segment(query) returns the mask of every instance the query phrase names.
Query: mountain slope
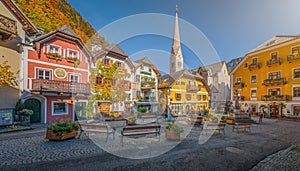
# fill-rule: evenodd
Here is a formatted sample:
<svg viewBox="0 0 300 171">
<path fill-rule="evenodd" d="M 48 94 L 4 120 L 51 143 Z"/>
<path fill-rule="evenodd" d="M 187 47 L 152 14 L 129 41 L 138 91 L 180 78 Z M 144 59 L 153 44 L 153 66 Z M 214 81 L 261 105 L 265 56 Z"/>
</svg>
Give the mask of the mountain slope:
<svg viewBox="0 0 300 171">
<path fill-rule="evenodd" d="M 84 42 L 90 44 L 89 39 L 91 39 L 94 35 L 98 34 L 94 28 L 65 0 L 13 0 L 18 6 L 27 16 L 32 22 L 36 26 L 43 29 L 45 33 L 47 33 L 57 29 L 66 24 L 78 35 L 81 37 Z M 100 40 L 98 35 L 96 40 L 101 42 L 95 42 L 97 43 L 101 43 L 103 47 L 107 46 L 108 44 L 102 36 L 101 36 Z"/>
</svg>

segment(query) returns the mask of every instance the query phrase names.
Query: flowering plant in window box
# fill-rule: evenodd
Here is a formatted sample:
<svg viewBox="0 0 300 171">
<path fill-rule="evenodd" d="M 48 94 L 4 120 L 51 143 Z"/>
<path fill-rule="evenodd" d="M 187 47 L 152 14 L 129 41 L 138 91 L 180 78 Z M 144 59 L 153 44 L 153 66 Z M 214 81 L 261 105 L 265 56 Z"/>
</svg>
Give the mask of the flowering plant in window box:
<svg viewBox="0 0 300 171">
<path fill-rule="evenodd" d="M 75 64 L 74 65 L 76 68 L 80 62 L 79 59 L 71 57 L 69 57 L 68 56 L 67 61 Z"/>
<path fill-rule="evenodd" d="M 46 53 L 44 54 L 48 57 L 46 58 L 58 60 L 62 60 L 62 57 L 57 53 Z"/>
</svg>

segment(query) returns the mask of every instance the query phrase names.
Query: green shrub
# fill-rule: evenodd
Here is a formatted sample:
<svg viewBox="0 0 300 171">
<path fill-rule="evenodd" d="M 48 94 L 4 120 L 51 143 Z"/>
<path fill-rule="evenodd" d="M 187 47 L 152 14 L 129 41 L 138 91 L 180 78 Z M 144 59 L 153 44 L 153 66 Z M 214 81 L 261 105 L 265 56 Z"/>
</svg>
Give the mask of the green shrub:
<svg viewBox="0 0 300 171">
<path fill-rule="evenodd" d="M 179 134 L 184 132 L 184 129 L 181 127 L 180 127 L 173 122 L 172 123 L 172 124 L 169 123 L 166 127 L 167 130 L 172 130 L 176 133 L 175 134 L 179 135 Z"/>
<path fill-rule="evenodd" d="M 66 131 L 67 132 L 71 132 L 75 129 L 78 129 L 79 128 L 79 124 L 77 122 L 73 122 L 70 120 L 59 120 L 47 126 L 47 130 L 52 130 L 54 132 L 62 132 Z"/>
<path fill-rule="evenodd" d="M 29 116 L 33 115 L 33 111 L 28 109 L 23 109 L 17 113 L 20 115 Z"/>
<path fill-rule="evenodd" d="M 137 117 L 135 116 L 131 116 L 127 119 L 133 122 L 135 122 L 137 119 Z"/>
<path fill-rule="evenodd" d="M 139 107 L 138 110 L 138 112 L 145 113 L 146 113 L 147 110 L 146 107 Z"/>
</svg>

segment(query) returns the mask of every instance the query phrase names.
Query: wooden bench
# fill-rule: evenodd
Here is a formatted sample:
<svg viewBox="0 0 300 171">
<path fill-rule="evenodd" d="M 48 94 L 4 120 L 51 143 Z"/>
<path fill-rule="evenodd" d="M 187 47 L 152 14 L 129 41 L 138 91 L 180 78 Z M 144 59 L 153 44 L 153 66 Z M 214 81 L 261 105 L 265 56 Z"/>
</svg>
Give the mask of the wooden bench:
<svg viewBox="0 0 300 171">
<path fill-rule="evenodd" d="M 250 126 L 252 125 L 249 123 L 235 123 L 233 126 L 233 131 L 232 129 L 233 133 L 236 129 L 237 133 L 241 132 L 239 131 L 241 130 L 251 132 Z"/>
<path fill-rule="evenodd" d="M 224 123 L 211 123 L 205 122 L 203 128 L 203 132 L 204 130 L 207 135 L 207 130 L 217 130 L 219 133 L 220 135 L 222 130 L 222 132 L 225 136 L 225 128 L 226 124 Z"/>
<path fill-rule="evenodd" d="M 159 136 L 159 142 L 160 140 L 160 130 L 161 126 L 159 125 L 143 125 L 139 126 L 128 126 L 123 128 L 121 132 L 122 138 L 121 137 L 122 147 L 123 145 L 123 137 L 126 136 L 135 136 L 139 135 L 156 134 L 154 135 Z"/>
<path fill-rule="evenodd" d="M 106 143 L 110 134 L 113 134 L 113 140 L 115 136 L 115 130 L 109 127 L 107 124 L 103 123 L 81 123 L 79 124 L 80 126 L 80 130 L 79 139 L 82 133 L 86 134 L 93 133 L 105 133 L 107 135 L 106 138 Z"/>
</svg>

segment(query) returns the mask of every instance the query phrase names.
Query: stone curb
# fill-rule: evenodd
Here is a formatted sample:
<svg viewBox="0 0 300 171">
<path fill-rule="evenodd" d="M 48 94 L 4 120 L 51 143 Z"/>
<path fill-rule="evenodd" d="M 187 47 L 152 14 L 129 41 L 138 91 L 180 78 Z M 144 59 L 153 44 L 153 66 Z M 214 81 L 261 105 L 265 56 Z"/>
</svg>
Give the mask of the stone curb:
<svg viewBox="0 0 300 171">
<path fill-rule="evenodd" d="M 288 153 L 296 147 L 297 146 L 293 145 L 288 148 L 284 150 L 282 150 L 276 153 L 272 154 L 268 156 L 263 160 L 261 161 L 255 166 L 251 169 L 248 171 L 255 171 L 264 170 L 264 167 L 272 163 L 273 160 L 280 159 L 284 159 L 288 154 Z"/>
</svg>

